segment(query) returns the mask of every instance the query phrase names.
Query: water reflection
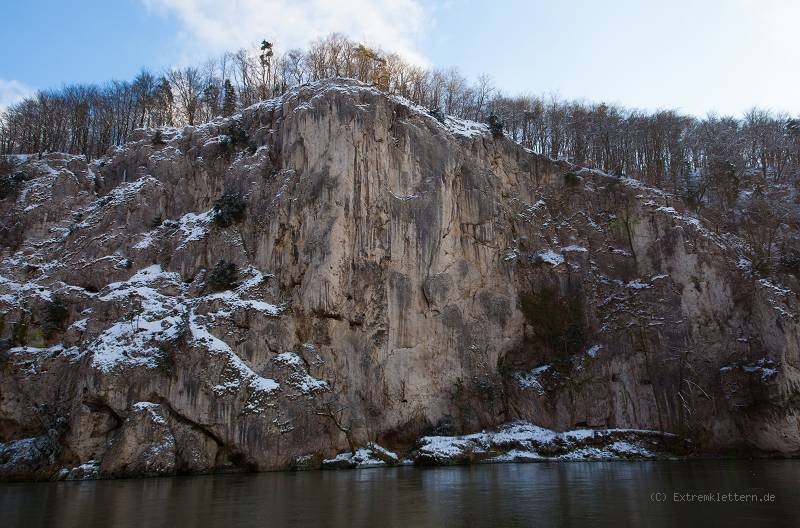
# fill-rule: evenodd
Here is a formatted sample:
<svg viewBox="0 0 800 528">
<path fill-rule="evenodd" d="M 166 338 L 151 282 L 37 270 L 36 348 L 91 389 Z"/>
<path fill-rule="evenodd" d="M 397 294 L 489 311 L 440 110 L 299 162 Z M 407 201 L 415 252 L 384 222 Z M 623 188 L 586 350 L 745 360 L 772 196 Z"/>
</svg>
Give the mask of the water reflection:
<svg viewBox="0 0 800 528">
<path fill-rule="evenodd" d="M 123 527 L 162 526 L 294 526 L 339 527 L 377 526 L 381 528 L 417 526 L 601 526 L 701 524 L 709 526 L 797 525 L 800 513 L 800 461 L 711 461 L 669 462 L 641 462 L 508 464 L 426 469 L 404 468 L 332 472 L 249 474 L 133 480 L 0 485 L 0 504 L 3 526 Z M 672 492 L 772 493 L 777 497 L 773 503 L 673 503 Z M 670 496 L 665 502 L 652 502 L 651 494 L 659 492 Z"/>
</svg>

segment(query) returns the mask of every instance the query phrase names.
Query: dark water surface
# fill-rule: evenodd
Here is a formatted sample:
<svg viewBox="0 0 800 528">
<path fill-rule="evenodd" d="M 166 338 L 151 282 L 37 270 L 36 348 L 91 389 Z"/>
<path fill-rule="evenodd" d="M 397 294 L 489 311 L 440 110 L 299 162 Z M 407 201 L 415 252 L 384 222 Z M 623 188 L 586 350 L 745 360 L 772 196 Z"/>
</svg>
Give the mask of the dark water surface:
<svg viewBox="0 0 800 528">
<path fill-rule="evenodd" d="M 63 527 L 226 527 L 249 526 L 371 527 L 572 526 L 800 526 L 800 461 L 759 460 L 753 461 L 708 460 L 704 461 L 615 462 L 577 462 L 488 465 L 424 469 L 408 467 L 343 471 L 247 474 L 108 481 L 0 484 L 0 527 L 58 526 Z M 676 502 L 673 493 L 694 493 L 775 495 L 773 502 Z"/>
</svg>

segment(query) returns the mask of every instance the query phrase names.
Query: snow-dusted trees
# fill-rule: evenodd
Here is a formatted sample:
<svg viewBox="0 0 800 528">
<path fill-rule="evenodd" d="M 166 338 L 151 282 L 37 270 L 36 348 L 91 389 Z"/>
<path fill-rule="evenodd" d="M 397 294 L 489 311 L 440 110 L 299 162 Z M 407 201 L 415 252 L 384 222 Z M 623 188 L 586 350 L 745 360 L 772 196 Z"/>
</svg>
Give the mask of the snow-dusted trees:
<svg viewBox="0 0 800 528">
<path fill-rule="evenodd" d="M 338 76 L 353 77 L 437 111 L 481 122 L 493 114 L 504 124 L 504 134 L 536 152 L 635 178 L 683 195 L 695 207 L 706 205 L 729 207 L 736 201 L 744 179 L 756 177 L 769 182 L 796 182 L 800 172 L 800 118 L 753 109 L 740 120 L 712 115 L 699 119 L 668 110 L 651 113 L 610 105 L 560 100 L 555 97 L 507 96 L 498 91 L 485 75 L 472 84 L 456 69 L 427 69 L 336 33 L 312 43 L 307 50 L 292 49 L 286 52 L 266 40 L 254 49 L 224 54 L 199 68 L 190 67 L 168 70 L 162 78 L 144 70 L 131 82 L 114 81 L 103 86 L 69 86 L 59 90 L 44 91 L 12 107 L 0 119 L 0 151 L 5 152 L 37 152 L 60 150 L 96 157 L 110 146 L 125 142 L 136 127 L 193 124 L 234 112 L 301 83 Z"/>
</svg>

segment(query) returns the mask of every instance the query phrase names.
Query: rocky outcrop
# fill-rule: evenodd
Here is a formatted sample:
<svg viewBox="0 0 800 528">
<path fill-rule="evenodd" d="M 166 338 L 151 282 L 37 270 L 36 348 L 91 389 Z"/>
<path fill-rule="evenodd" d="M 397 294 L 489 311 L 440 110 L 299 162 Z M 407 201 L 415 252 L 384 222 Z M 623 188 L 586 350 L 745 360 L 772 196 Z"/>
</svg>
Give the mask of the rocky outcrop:
<svg viewBox="0 0 800 528">
<path fill-rule="evenodd" d="M 352 81 L 336 80 L 301 87 L 230 117 L 192 128 L 138 131 L 136 140 L 94 162 L 59 154 L 15 157 L 15 191 L 3 200 L 0 275 L 0 331 L 3 339 L 0 387 L 0 469 L 5 477 L 158 475 L 242 468 L 264 470 L 313 466 L 351 448 L 379 445 L 401 453 L 422 449 L 420 437 L 462 435 L 522 419 L 548 429 L 644 429 L 677 435 L 699 453 L 728 452 L 793 455 L 799 450 L 797 280 L 792 276 L 761 277 L 747 265 L 745 243 L 731 234 L 711 232 L 669 193 L 536 155 L 503 138 L 494 139 L 483 125 L 446 118 L 443 123 L 405 101 Z M 11 453 L 19 441 L 38 451 L 23 470 Z M 238 274 L 220 282 L 219 261 L 236 263 Z M 623 440 L 608 434 L 608 445 Z"/>
</svg>

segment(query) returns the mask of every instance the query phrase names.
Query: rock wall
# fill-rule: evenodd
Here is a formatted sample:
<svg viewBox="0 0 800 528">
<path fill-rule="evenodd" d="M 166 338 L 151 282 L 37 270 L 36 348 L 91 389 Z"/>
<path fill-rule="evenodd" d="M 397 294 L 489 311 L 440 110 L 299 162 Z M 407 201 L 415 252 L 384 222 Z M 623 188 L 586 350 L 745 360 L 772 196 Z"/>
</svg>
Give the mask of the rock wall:
<svg viewBox="0 0 800 528">
<path fill-rule="evenodd" d="M 493 138 L 484 126 L 447 117 L 442 123 L 405 101 L 352 81 L 336 80 L 301 87 L 230 117 L 192 128 L 139 131 L 136 140 L 94 162 L 59 154 L 16 157 L 17 190 L 2 202 L 0 436 L 0 475 L 45 478 L 88 467 L 103 476 L 152 475 L 244 468 L 267 470 L 313 465 L 349 447 L 379 444 L 405 453 L 424 434 L 456 435 L 523 419 L 560 432 L 574 428 L 630 428 L 670 432 L 688 440 L 696 453 L 727 452 L 796 455 L 799 443 L 797 281 L 793 276 L 761 277 L 743 259 L 745 243 L 729 233 L 712 233 L 673 196 L 625 178 L 617 178 L 532 154 L 505 138 Z M 246 208 L 241 221 L 220 222 L 213 204 L 224 194 L 241 196 Z M 231 288 L 213 288 L 208 276 L 220 258 L 238 264 L 239 281 Z"/>
</svg>

